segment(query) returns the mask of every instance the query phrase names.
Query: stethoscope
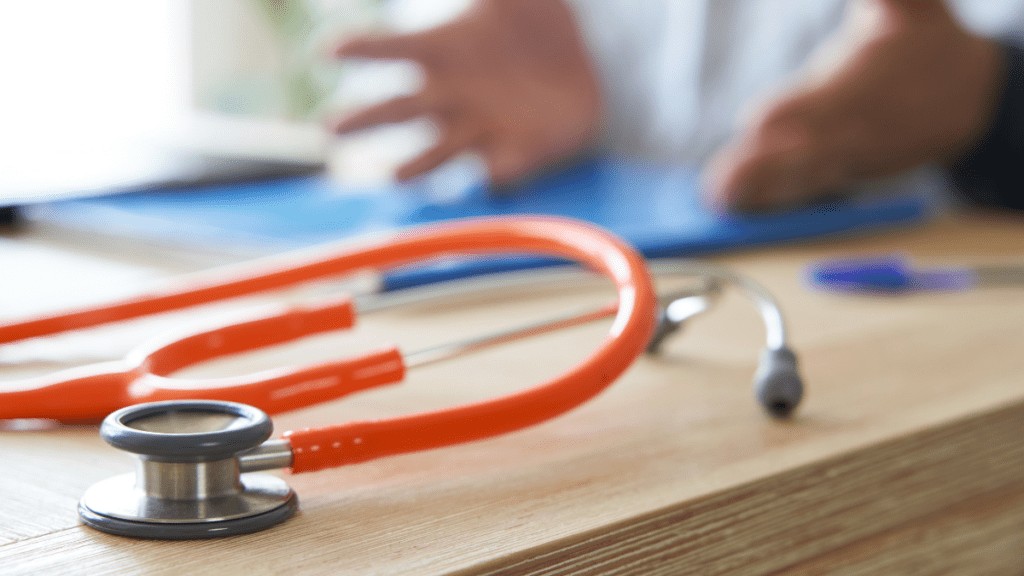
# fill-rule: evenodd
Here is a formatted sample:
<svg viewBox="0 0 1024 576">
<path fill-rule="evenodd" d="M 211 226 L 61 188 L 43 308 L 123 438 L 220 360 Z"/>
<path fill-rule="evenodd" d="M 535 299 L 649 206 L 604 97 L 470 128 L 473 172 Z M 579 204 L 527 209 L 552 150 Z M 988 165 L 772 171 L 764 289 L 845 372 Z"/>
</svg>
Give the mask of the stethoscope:
<svg viewBox="0 0 1024 576">
<path fill-rule="evenodd" d="M 750 279 L 715 266 L 693 263 L 662 264 L 663 272 L 704 277 L 708 285 L 702 290 L 671 295 L 660 305 L 645 261 L 617 237 L 590 225 L 565 219 L 523 217 L 469 220 L 420 228 L 385 241 L 262 262 L 256 267 L 192 278 L 186 285 L 109 304 L 0 326 L 0 344 L 90 327 L 371 270 L 383 270 L 455 256 L 526 253 L 571 260 L 613 281 L 618 297 L 615 304 L 404 356 L 394 345 L 358 357 L 227 378 L 185 380 L 171 376 L 180 369 L 218 357 L 271 346 L 323 332 L 352 327 L 356 310 L 349 298 L 283 308 L 259 317 L 157 341 L 134 350 L 123 361 L 95 364 L 16 384 L 15 390 L 0 393 L 0 418 L 46 418 L 67 422 L 103 420 L 99 434 L 109 445 L 139 455 L 136 472 L 93 484 L 80 501 L 79 514 L 84 524 L 109 533 L 143 538 L 194 539 L 247 533 L 270 527 L 290 517 L 297 508 L 297 495 L 278 477 L 254 472 L 286 467 L 296 474 L 471 441 L 521 429 L 551 419 L 589 400 L 613 382 L 644 351 L 654 352 L 685 319 L 705 310 L 721 284 L 736 286 L 757 305 L 766 326 L 766 345 L 755 378 L 755 396 L 770 415 L 788 417 L 804 392 L 778 304 L 765 289 Z M 613 318 L 607 336 L 587 358 L 571 369 L 531 389 L 488 401 L 398 418 L 289 431 L 271 441 L 272 424 L 267 414 L 292 410 L 402 380 L 407 369 L 504 342 L 598 319 Z M 469 282 L 473 290 L 510 282 L 505 278 Z M 449 286 L 432 288 L 411 299 L 432 298 L 451 291 Z M 398 296 L 398 301 L 376 303 L 380 307 L 397 305 L 411 298 Z"/>
</svg>

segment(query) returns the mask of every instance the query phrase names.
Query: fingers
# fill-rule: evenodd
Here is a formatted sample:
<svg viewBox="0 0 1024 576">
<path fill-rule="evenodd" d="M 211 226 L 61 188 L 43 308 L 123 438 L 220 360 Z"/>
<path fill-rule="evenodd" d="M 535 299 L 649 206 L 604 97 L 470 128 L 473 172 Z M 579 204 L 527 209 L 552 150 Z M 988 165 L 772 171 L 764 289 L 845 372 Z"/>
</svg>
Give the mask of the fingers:
<svg viewBox="0 0 1024 576">
<path fill-rule="evenodd" d="M 416 94 L 414 95 L 402 96 L 371 105 L 331 122 L 331 128 L 335 133 L 344 134 L 384 124 L 404 122 L 430 112 L 431 107 L 425 94 Z"/>
<path fill-rule="evenodd" d="M 498 188 L 507 187 L 530 175 L 541 166 L 519 147 L 510 143 L 505 145 L 494 145 L 488 146 L 481 151 L 490 178 L 491 186 Z"/>
<path fill-rule="evenodd" d="M 707 176 L 711 195 L 710 200 L 712 205 L 721 210 L 745 210 L 762 209 L 794 201 L 807 191 L 807 173 L 811 155 L 806 135 L 795 132 L 776 134 L 755 140 L 743 140 L 721 151 L 711 162 Z"/>
<path fill-rule="evenodd" d="M 483 134 L 467 129 L 451 130 L 433 146 L 418 156 L 398 168 L 395 176 L 401 181 L 406 181 L 431 171 L 458 154 L 472 150 L 480 153 L 487 169 L 491 185 L 496 188 L 502 188 L 513 184 L 530 175 L 540 167 L 529 156 L 513 146 L 480 146 Z"/>
<path fill-rule="evenodd" d="M 848 170 L 841 140 L 836 134 L 834 119 L 829 117 L 831 95 L 826 91 L 815 90 L 780 98 L 774 103 L 732 142 L 715 154 L 705 170 L 704 181 L 710 206 L 719 210 L 758 210 L 805 201 L 831 191 L 845 180 Z"/>
<path fill-rule="evenodd" d="M 434 169 L 459 154 L 473 148 L 476 140 L 477 132 L 467 127 L 447 127 L 438 141 L 431 147 L 416 157 L 400 166 L 395 173 L 398 180 L 406 181 L 421 175 Z"/>
<path fill-rule="evenodd" d="M 334 50 L 334 55 L 339 58 L 356 57 L 375 59 L 404 59 L 418 61 L 430 60 L 437 52 L 438 41 L 445 36 L 445 27 L 413 33 L 373 36 L 360 36 L 345 41 L 337 45 Z"/>
</svg>

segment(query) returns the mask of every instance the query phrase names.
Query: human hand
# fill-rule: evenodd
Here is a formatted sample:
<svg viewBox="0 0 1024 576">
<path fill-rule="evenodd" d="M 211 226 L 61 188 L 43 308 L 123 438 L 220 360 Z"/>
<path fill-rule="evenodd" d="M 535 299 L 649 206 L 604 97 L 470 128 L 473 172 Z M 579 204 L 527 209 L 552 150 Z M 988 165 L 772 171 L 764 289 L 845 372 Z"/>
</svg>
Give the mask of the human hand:
<svg viewBox="0 0 1024 576">
<path fill-rule="evenodd" d="M 505 185 L 582 151 L 592 144 L 599 130 L 601 107 L 599 86 L 568 8 L 559 0 L 479 0 L 462 15 L 448 24 L 422 32 L 392 36 L 356 38 L 343 43 L 335 51 L 337 56 L 412 60 L 422 67 L 426 81 L 416 94 L 398 97 L 355 112 L 336 121 L 333 129 L 343 134 L 383 124 L 400 122 L 423 116 L 433 119 L 439 130 L 439 139 L 432 147 L 398 168 L 396 176 L 403 181 L 431 170 L 461 152 L 474 151 L 481 156 L 495 185 Z"/>
<path fill-rule="evenodd" d="M 856 0 L 847 16 L 843 33 L 819 51 L 817 65 L 787 91 L 760 106 L 738 135 L 712 158 L 704 174 L 710 203 L 724 209 L 763 209 L 809 200 L 862 179 L 884 176 L 925 163 L 949 161 L 966 152 L 986 128 L 995 107 L 1002 66 L 999 48 L 992 42 L 968 33 L 959 26 L 943 2 L 934 0 Z"/>
</svg>

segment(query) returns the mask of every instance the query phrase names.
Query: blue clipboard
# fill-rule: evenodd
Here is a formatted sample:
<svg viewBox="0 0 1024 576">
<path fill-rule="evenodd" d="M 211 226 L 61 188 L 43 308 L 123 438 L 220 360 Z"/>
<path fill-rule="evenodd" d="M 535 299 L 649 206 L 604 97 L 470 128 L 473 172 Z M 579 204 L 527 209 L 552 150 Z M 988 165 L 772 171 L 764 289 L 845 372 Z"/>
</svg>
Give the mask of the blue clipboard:
<svg viewBox="0 0 1024 576">
<path fill-rule="evenodd" d="M 453 178 L 427 178 L 413 184 L 370 187 L 344 186 L 321 176 L 122 195 L 60 202 L 46 206 L 35 217 L 155 241 L 197 247 L 229 244 L 281 250 L 450 219 L 491 215 L 540 214 L 565 216 L 591 221 L 625 238 L 648 257 L 691 256 L 735 248 L 769 244 L 889 227 L 921 220 L 931 212 L 928 196 L 915 189 L 893 194 L 835 200 L 782 213 L 724 215 L 711 212 L 701 202 L 697 173 L 692 169 L 659 167 L 613 159 L 593 159 L 540 177 L 517 188 L 496 193 L 480 183 L 459 183 Z M 508 257 L 500 259 L 453 261 L 395 271 L 386 278 L 386 288 L 394 289 L 482 273 L 545 265 L 553 261 L 531 258 Z"/>
</svg>

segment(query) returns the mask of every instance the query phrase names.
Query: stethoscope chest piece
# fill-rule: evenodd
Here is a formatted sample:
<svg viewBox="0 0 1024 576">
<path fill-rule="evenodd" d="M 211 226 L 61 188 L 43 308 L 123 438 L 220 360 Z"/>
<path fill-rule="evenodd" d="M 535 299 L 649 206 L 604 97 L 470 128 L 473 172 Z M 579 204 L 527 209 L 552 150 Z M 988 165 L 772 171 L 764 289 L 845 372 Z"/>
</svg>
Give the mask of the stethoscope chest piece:
<svg viewBox="0 0 1024 576">
<path fill-rule="evenodd" d="M 108 533 L 139 538 L 190 539 L 237 535 L 264 529 L 288 519 L 298 507 L 296 495 L 282 479 L 267 474 L 243 473 L 240 455 L 261 445 L 272 433 L 272 425 L 266 414 L 255 408 L 241 404 L 215 401 L 175 401 L 136 405 L 114 412 L 102 424 L 101 435 L 110 445 L 139 455 L 135 473 L 118 476 L 99 482 L 88 489 L 79 504 L 79 516 L 85 524 Z"/>
</svg>

